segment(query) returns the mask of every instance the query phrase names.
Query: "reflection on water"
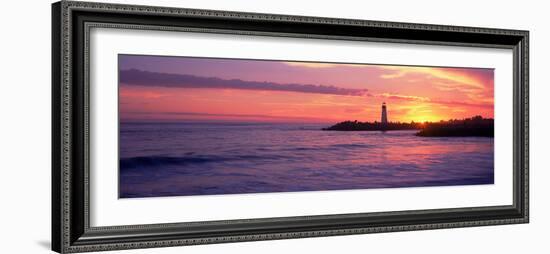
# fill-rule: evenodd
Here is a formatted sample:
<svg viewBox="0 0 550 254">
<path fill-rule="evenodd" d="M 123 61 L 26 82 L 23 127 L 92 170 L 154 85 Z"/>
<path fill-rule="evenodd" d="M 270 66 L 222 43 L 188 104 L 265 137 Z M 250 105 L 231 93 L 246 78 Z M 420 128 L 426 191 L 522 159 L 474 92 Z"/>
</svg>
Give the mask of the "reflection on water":
<svg viewBox="0 0 550 254">
<path fill-rule="evenodd" d="M 494 180 L 493 165 L 493 138 L 465 137 L 442 138 L 413 136 L 414 131 L 370 132 L 343 132 L 319 131 L 326 125 L 301 124 L 188 123 L 128 123 L 120 125 L 120 198 L 141 197 L 272 192 L 330 190 L 401 187 L 492 184 Z"/>
</svg>

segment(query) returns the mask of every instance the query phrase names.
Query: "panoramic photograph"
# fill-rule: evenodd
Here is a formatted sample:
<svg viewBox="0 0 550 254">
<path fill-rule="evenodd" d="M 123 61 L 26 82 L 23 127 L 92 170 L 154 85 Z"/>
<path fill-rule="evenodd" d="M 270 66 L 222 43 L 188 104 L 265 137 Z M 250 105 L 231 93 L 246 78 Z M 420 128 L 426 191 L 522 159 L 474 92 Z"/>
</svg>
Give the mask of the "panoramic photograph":
<svg viewBox="0 0 550 254">
<path fill-rule="evenodd" d="M 119 92 L 119 198 L 268 193 L 285 192 L 351 190 L 381 188 L 418 187 L 494 184 L 494 69 L 428 66 L 411 66 L 384 64 L 317 62 L 120 54 L 118 58 Z"/>
</svg>

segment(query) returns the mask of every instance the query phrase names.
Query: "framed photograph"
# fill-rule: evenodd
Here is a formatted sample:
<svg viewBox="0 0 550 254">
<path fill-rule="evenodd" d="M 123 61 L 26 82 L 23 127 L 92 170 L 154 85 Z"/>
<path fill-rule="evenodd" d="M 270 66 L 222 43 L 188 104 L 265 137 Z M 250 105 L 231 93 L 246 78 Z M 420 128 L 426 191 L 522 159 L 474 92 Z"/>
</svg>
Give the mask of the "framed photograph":
<svg viewBox="0 0 550 254">
<path fill-rule="evenodd" d="M 529 222 L 528 149 L 528 31 L 218 11 L 63 1 L 52 4 L 52 39 L 52 250 L 65 253 L 354 234 L 525 223 Z"/>
</svg>

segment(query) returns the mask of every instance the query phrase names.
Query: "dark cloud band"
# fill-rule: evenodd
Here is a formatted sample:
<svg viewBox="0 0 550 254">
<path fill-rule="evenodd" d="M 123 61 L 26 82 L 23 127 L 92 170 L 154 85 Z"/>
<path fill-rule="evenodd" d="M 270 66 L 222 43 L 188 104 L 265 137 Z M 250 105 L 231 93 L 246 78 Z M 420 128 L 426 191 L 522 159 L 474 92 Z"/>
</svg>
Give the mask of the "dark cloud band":
<svg viewBox="0 0 550 254">
<path fill-rule="evenodd" d="M 124 84 L 144 86 L 157 87 L 186 88 L 208 88 L 231 89 L 253 90 L 272 91 L 282 91 L 304 93 L 326 94 L 354 96 L 362 96 L 367 95 L 367 89 L 359 89 L 341 88 L 333 86 L 305 84 L 282 84 L 271 82 L 246 81 L 238 79 L 223 79 L 215 77 L 205 77 L 181 74 L 173 74 L 144 71 L 134 69 L 120 71 L 119 76 L 119 81 Z"/>
</svg>

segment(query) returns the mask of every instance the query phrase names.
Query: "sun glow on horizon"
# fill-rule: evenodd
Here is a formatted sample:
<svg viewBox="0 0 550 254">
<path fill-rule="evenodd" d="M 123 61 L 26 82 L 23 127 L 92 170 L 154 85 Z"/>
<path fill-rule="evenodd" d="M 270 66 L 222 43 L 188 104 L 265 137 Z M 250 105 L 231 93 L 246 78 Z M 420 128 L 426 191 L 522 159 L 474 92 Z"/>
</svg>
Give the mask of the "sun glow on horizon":
<svg viewBox="0 0 550 254">
<path fill-rule="evenodd" d="M 206 58 L 164 57 L 151 66 L 151 56 L 123 56 L 119 69 L 122 78 L 119 87 L 120 118 L 136 120 L 184 120 L 188 119 L 272 122 L 290 121 L 295 122 L 329 122 L 353 120 L 365 122 L 380 121 L 382 102 L 386 102 L 389 122 L 434 122 L 453 119 L 462 119 L 480 115 L 486 118 L 494 118 L 494 107 L 493 100 L 493 69 L 373 65 L 276 61 L 216 59 Z"/>
</svg>

